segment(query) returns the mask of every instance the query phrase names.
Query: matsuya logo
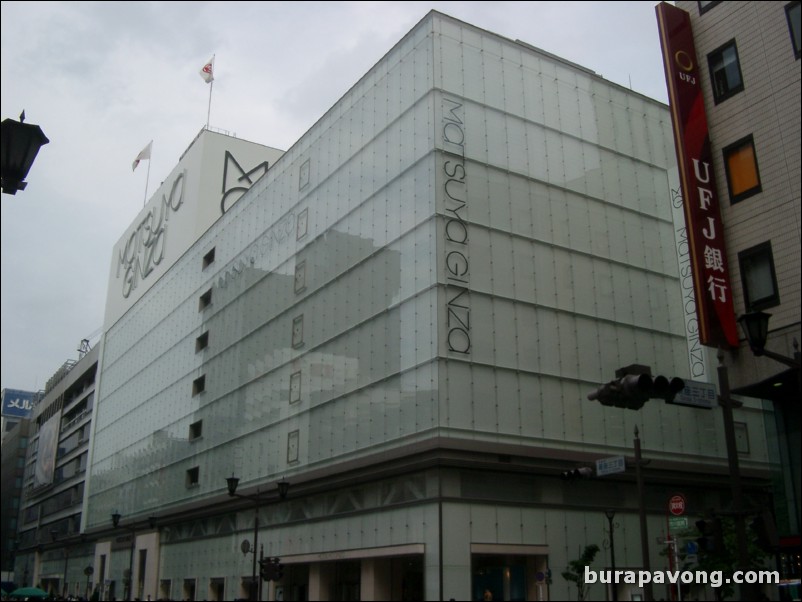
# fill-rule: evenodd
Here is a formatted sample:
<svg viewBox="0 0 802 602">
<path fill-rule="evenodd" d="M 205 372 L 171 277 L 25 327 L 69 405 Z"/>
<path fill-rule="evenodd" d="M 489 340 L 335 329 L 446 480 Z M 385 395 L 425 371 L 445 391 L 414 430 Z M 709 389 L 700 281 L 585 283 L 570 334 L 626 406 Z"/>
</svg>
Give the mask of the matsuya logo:
<svg viewBox="0 0 802 602">
<path fill-rule="evenodd" d="M 170 189 L 169 196 L 162 195 L 161 203 L 156 203 L 147 212 L 130 234 L 123 248 L 119 250 L 116 278 L 123 277 L 122 296 L 127 299 L 140 281 L 148 277 L 164 258 L 170 215 L 180 209 L 184 201 L 184 184 L 186 171 L 177 176 Z"/>
<path fill-rule="evenodd" d="M 251 187 L 253 183 L 267 173 L 269 166 L 267 161 L 261 162 L 248 172 L 244 170 L 231 153 L 227 150 L 224 157 L 223 177 L 222 188 L 222 197 L 220 203 L 221 214 L 225 214 L 228 209 Z"/>
</svg>

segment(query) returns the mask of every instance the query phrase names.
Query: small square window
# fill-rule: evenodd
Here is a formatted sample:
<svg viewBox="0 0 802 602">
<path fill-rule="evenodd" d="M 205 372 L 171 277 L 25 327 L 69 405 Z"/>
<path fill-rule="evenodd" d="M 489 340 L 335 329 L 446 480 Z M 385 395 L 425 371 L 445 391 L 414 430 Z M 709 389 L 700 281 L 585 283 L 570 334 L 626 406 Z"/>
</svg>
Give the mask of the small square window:
<svg viewBox="0 0 802 602">
<path fill-rule="evenodd" d="M 300 401 L 301 397 L 301 371 L 297 371 L 292 374 L 290 380 L 290 389 L 289 402 L 294 403 Z"/>
<path fill-rule="evenodd" d="M 301 166 L 299 170 L 299 190 L 303 190 L 309 183 L 310 179 L 310 161 L 308 158 Z"/>
<path fill-rule="evenodd" d="M 292 326 L 292 347 L 297 348 L 303 346 L 304 342 L 303 335 L 303 315 L 294 318 Z"/>
<path fill-rule="evenodd" d="M 770 242 L 766 242 L 741 252 L 738 255 L 744 298 L 744 304 L 747 312 L 759 311 L 778 305 L 780 300 L 773 260 L 773 256 Z"/>
<path fill-rule="evenodd" d="M 206 269 L 210 264 L 214 262 L 215 258 L 215 248 L 212 248 L 209 252 L 204 255 L 202 262 L 202 269 Z"/>
<path fill-rule="evenodd" d="M 299 213 L 297 217 L 296 232 L 296 240 L 300 240 L 302 238 L 307 235 L 308 221 L 308 208 L 303 210 Z"/>
<path fill-rule="evenodd" d="M 198 486 L 199 482 L 199 467 L 194 467 L 187 470 L 186 473 L 186 487 L 193 487 Z"/>
<path fill-rule="evenodd" d="M 207 331 L 196 338 L 196 344 L 195 349 L 196 353 L 202 350 L 207 348 L 209 343 L 209 332 Z"/>
<path fill-rule="evenodd" d="M 731 40 L 708 55 L 709 69 L 715 104 L 717 104 L 736 94 L 744 89 L 737 49 L 735 41 Z"/>
<path fill-rule="evenodd" d="M 212 298 L 212 289 L 209 290 L 202 294 L 199 299 L 199 311 L 202 311 L 207 308 L 211 304 Z"/>
<path fill-rule="evenodd" d="M 205 375 L 203 375 L 193 381 L 192 388 L 192 395 L 193 397 L 205 391 Z"/>
<path fill-rule="evenodd" d="M 299 431 L 297 430 L 288 433 L 287 446 L 287 462 L 291 464 L 299 461 L 299 446 L 300 442 Z"/>
<path fill-rule="evenodd" d="M 294 280 L 294 291 L 296 294 L 304 291 L 306 287 L 305 276 L 305 261 L 302 261 L 296 264 Z"/>
<path fill-rule="evenodd" d="M 802 5 L 799 1 L 789 3 L 785 8 L 793 48 L 796 59 L 800 58 L 801 51 L 800 34 L 800 8 Z"/>
<path fill-rule="evenodd" d="M 197 439 L 201 437 L 202 433 L 203 421 L 201 420 L 190 425 L 189 430 L 189 440 L 192 441 Z"/>
<path fill-rule="evenodd" d="M 736 203 L 762 191 L 753 138 L 750 135 L 723 149 L 725 168 L 731 202 Z"/>
</svg>

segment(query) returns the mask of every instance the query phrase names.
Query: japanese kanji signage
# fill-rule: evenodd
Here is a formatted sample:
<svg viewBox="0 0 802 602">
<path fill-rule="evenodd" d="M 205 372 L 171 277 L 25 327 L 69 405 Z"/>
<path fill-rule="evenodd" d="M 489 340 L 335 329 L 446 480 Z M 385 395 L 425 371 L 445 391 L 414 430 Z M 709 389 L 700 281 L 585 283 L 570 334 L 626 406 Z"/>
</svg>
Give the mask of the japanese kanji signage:
<svg viewBox="0 0 802 602">
<path fill-rule="evenodd" d="M 723 227 L 713 171 L 710 141 L 689 13 L 663 2 L 656 7 L 663 55 L 680 177 L 684 200 L 684 210 L 689 242 L 701 344 L 711 346 L 738 346 L 738 339 Z"/>
</svg>

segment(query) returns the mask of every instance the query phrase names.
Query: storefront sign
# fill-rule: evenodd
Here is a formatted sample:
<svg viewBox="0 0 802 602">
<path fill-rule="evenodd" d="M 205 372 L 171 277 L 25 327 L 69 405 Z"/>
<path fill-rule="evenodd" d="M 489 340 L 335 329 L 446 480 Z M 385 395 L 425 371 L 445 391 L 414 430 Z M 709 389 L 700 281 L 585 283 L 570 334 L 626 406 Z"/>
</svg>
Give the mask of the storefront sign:
<svg viewBox="0 0 802 602">
<path fill-rule="evenodd" d="M 689 14 L 664 2 L 656 6 L 665 69 L 684 204 L 684 209 L 699 323 L 699 337 L 702 344 L 709 346 L 738 346 L 738 339 L 722 220 L 712 167 L 711 147 Z"/>
</svg>

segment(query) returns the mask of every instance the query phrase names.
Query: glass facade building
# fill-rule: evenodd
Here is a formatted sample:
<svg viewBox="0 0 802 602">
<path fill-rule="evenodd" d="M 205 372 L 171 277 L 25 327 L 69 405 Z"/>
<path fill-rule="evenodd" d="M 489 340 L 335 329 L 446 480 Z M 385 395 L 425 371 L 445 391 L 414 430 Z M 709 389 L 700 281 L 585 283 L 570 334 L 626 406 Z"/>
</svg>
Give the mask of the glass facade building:
<svg viewBox="0 0 802 602">
<path fill-rule="evenodd" d="M 220 218 L 104 335 L 84 529 L 96 535 L 95 575 L 106 588 L 131 578 L 133 596 L 227 599 L 248 595 L 253 559 L 240 551 L 242 539 L 252 539 L 255 520 L 265 556 L 281 557 L 285 577 L 266 586 L 261 599 L 472 599 L 490 587 L 497 599 L 567 598 L 570 590 L 559 574 L 583 544 L 602 543 L 608 506 L 619 512 L 616 554 L 621 566 L 639 566 L 638 498 L 631 472 L 585 482 L 564 483 L 560 472 L 608 456 L 631 455 L 633 427 L 638 424 L 651 465 L 646 500 L 653 535 L 661 533 L 668 495 L 681 489 L 696 512 L 727 491 L 726 451 L 718 413 L 651 402 L 638 413 L 589 402 L 586 394 L 627 364 L 649 365 L 657 372 L 689 378 L 689 362 L 671 191 L 677 185 L 668 108 L 543 51 L 431 12 L 361 79 Z M 739 415 L 751 437 L 751 453 L 742 462 L 747 483 L 767 470 L 761 411 L 755 406 Z M 260 498 L 260 504 L 227 496 L 226 477 L 239 477 L 240 493 Z M 109 518 L 116 512 L 130 538 L 117 540 Z M 278 498 L 274 484 L 283 478 L 291 484 L 286 501 Z"/>
</svg>

